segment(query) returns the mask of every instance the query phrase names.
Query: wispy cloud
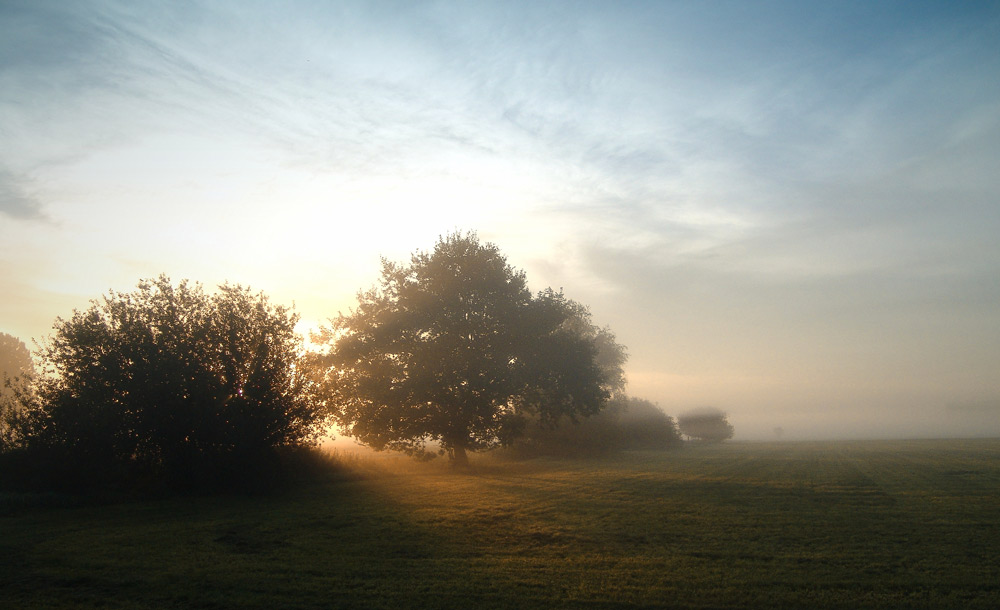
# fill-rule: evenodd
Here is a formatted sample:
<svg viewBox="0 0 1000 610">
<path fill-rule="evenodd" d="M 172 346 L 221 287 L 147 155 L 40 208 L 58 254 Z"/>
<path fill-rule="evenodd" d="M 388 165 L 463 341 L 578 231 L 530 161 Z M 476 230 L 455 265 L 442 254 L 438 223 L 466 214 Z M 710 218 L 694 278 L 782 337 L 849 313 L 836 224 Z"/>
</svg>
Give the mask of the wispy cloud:
<svg viewBox="0 0 1000 610">
<path fill-rule="evenodd" d="M 347 300 L 361 281 L 349 262 L 428 246 L 436 233 L 467 223 L 529 267 L 533 283 L 558 285 L 604 314 L 631 348 L 638 379 L 681 379 L 692 392 L 724 378 L 735 396 L 748 379 L 760 390 L 818 385 L 828 364 L 831 384 L 801 390 L 804 398 L 847 387 L 828 401 L 878 402 L 913 379 L 929 379 L 943 369 L 960 389 L 971 371 L 994 370 L 996 362 L 1000 216 L 995 172 L 1000 160 L 1000 11 L 990 4 L 876 3 L 595 3 L 269 2 L 155 4 L 102 0 L 54 3 L 0 2 L 0 219 L 26 221 L 4 233 L 6 256 L 52 256 L 37 272 L 53 285 L 74 274 L 73 290 L 104 289 L 121 274 L 160 264 L 209 273 L 265 274 L 282 284 L 293 274 L 272 271 L 283 266 L 344 278 Z M 1000 387 L 980 379 L 969 395 L 1000 396 Z M 892 371 L 897 385 L 874 392 L 879 370 Z M 669 393 L 679 388 L 650 382 L 636 391 Z M 302 285 L 299 303 L 318 289 Z"/>
<path fill-rule="evenodd" d="M 50 218 L 44 212 L 42 201 L 30 193 L 30 180 L 22 176 L 17 175 L 0 166 L 0 214 L 16 220 L 51 222 Z"/>
</svg>

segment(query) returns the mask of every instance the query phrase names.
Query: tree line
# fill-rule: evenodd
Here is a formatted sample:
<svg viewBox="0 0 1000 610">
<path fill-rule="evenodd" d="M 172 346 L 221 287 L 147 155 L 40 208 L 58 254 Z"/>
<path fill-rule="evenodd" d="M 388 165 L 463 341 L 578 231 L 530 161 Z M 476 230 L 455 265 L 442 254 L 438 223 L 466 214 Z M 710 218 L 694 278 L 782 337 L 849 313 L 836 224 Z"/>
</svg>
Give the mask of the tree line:
<svg viewBox="0 0 1000 610">
<path fill-rule="evenodd" d="M 112 292 L 67 319 L 57 318 L 52 333 L 36 350 L 38 370 L 23 342 L 0 334 L 5 380 L 0 399 L 0 476 L 8 483 L 55 485 L 133 485 L 137 482 L 186 488 L 243 486 L 280 478 L 288 456 L 315 444 L 332 425 L 374 449 L 403 451 L 422 460 L 445 454 L 457 467 L 468 464 L 468 453 L 504 447 L 520 454 L 591 452 L 671 446 L 682 437 L 711 437 L 668 416 L 650 402 L 625 395 L 626 350 L 609 329 L 595 326 L 586 307 L 549 288 L 532 295 L 523 272 L 510 266 L 494 244 L 480 242 L 475 232 L 440 237 L 432 251 L 413 253 L 408 265 L 383 260 L 380 281 L 358 295 L 357 307 L 335 318 L 311 338 L 320 348 L 307 351 L 295 328 L 299 318 L 292 309 L 272 304 L 266 296 L 239 285 L 223 284 L 214 295 L 185 280 L 175 285 L 165 276 L 140 282 L 133 293 Z"/>
</svg>

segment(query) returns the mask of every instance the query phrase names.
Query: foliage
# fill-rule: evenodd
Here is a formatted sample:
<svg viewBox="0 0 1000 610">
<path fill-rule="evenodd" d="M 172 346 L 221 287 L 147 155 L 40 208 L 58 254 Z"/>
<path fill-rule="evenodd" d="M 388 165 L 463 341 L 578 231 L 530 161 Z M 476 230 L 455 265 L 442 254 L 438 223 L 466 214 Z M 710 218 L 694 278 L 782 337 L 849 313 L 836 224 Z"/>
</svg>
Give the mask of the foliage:
<svg viewBox="0 0 1000 610">
<path fill-rule="evenodd" d="M 588 417 L 571 419 L 567 416 L 555 426 L 544 425 L 536 418 L 531 419 L 525 424 L 523 434 L 515 439 L 506 453 L 516 458 L 532 458 L 540 456 L 555 456 L 567 458 L 579 458 L 605 455 L 621 449 L 623 445 L 623 436 L 619 421 L 621 405 L 619 401 L 613 400 L 600 412 Z"/>
<path fill-rule="evenodd" d="M 440 238 L 432 252 L 416 252 L 406 266 L 384 260 L 380 285 L 358 295 L 358 307 L 348 315 L 340 315 L 322 337 L 330 348 L 319 360 L 327 369 L 328 399 L 344 432 L 379 450 L 392 449 L 427 457 L 427 443 L 436 443 L 458 463 L 466 462 L 466 450 L 483 450 L 506 444 L 523 431 L 525 417 L 532 416 L 551 426 L 562 417 L 599 413 L 618 381 L 606 378 L 597 359 L 598 341 L 588 328 L 582 333 L 576 323 L 587 316 L 584 308 L 551 289 L 532 295 L 527 288 L 524 273 L 512 268 L 493 243 L 480 243 L 475 233 Z"/>
<path fill-rule="evenodd" d="M 79 483 L 148 479 L 184 486 L 225 485 L 253 482 L 269 465 L 274 449 L 310 441 L 320 432 L 321 414 L 308 398 L 310 383 L 298 364 L 302 342 L 294 330 L 298 317 L 285 307 L 271 305 L 266 297 L 238 285 L 222 285 L 214 296 L 185 281 L 175 286 L 165 276 L 140 282 L 135 293 L 111 293 L 68 319 L 56 319 L 53 336 L 43 343 L 39 353 L 43 373 L 37 377 L 36 404 L 28 412 L 28 449 L 47 465 L 47 476 Z"/>
<path fill-rule="evenodd" d="M 598 455 L 622 448 L 623 435 L 619 425 L 619 417 L 627 399 L 624 393 L 626 382 L 624 365 L 628 357 L 626 348 L 617 342 L 614 333 L 607 327 L 602 328 L 592 325 L 590 312 L 585 307 L 573 302 L 573 315 L 562 324 L 565 329 L 587 341 L 593 341 L 597 351 L 595 360 L 600 371 L 602 382 L 609 390 L 611 397 L 606 406 L 598 413 L 581 418 L 575 413 L 564 414 L 556 423 L 545 419 L 537 414 L 521 414 L 508 420 L 506 425 L 517 430 L 517 434 L 509 434 L 514 455 L 530 456 L 541 455 L 557 455 L 571 457 Z"/>
<path fill-rule="evenodd" d="M 727 415 L 718 409 L 705 407 L 705 408 L 693 410 L 678 416 L 678 425 L 680 433 L 692 439 L 708 442 L 720 442 L 732 438 L 735 429 L 728 421 Z"/>
<path fill-rule="evenodd" d="M 630 449 L 660 449 L 670 447 L 679 443 L 681 439 L 677 425 L 672 417 L 663 412 L 656 404 L 648 400 L 635 397 L 629 397 L 624 400 L 624 408 L 619 410 L 618 424 L 621 430 L 623 448 Z"/>
<path fill-rule="evenodd" d="M 624 366 L 628 359 L 627 347 L 617 342 L 616 336 L 609 327 L 599 327 L 593 324 L 589 310 L 584 306 L 573 301 L 567 301 L 571 315 L 562 323 L 563 330 L 584 340 L 593 343 L 596 349 L 594 360 L 600 372 L 601 382 L 609 391 L 613 399 L 623 399 L 626 385 L 626 378 Z"/>
<path fill-rule="evenodd" d="M 0 378 L 12 378 L 33 371 L 33 363 L 30 352 L 22 340 L 6 333 L 0 332 Z"/>
<path fill-rule="evenodd" d="M 0 393 L 0 454 L 4 454 L 14 450 L 23 448 L 37 419 L 34 414 L 38 412 L 38 397 L 35 392 L 36 378 L 33 373 L 26 373 L 16 377 L 5 379 L 5 392 Z"/>
<path fill-rule="evenodd" d="M 673 418 L 663 412 L 660 408 L 650 401 L 621 394 L 610 401 L 607 407 L 596 415 L 553 428 L 538 426 L 529 427 L 524 437 L 515 442 L 513 454 L 523 456 L 545 455 L 571 457 L 595 456 L 622 450 L 646 449 L 650 450 L 670 448 L 680 442 L 680 436 Z"/>
<path fill-rule="evenodd" d="M 30 352 L 23 341 L 11 335 L 0 332 L 0 454 L 19 444 L 19 432 L 21 416 L 20 404 L 28 399 L 26 395 L 34 372 L 34 367 Z"/>
</svg>

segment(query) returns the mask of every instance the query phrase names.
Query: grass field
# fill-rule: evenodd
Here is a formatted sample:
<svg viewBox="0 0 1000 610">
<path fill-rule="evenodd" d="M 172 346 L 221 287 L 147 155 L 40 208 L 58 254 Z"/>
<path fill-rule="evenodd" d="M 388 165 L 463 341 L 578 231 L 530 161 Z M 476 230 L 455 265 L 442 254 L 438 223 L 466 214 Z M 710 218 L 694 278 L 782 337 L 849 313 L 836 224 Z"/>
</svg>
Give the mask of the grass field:
<svg viewBox="0 0 1000 610">
<path fill-rule="evenodd" d="M 833 443 L 733 444 L 688 447 L 670 452 L 636 452 L 599 460 L 477 461 L 471 475 L 394 459 L 355 458 L 343 476 L 272 497 L 205 497 L 94 505 L 63 497 L 0 496 L 0 608 L 612 608 L 1000 608 L 1000 440 Z"/>
</svg>

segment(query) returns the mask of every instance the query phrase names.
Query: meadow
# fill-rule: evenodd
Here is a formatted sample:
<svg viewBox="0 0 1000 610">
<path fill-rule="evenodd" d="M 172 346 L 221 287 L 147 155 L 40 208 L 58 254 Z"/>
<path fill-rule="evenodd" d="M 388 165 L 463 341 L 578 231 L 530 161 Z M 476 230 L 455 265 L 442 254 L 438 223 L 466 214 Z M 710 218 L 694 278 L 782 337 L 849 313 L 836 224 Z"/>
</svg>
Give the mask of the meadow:
<svg viewBox="0 0 1000 610">
<path fill-rule="evenodd" d="M 539 459 L 516 461 L 478 456 L 470 473 L 457 473 L 440 464 L 341 453 L 342 467 L 324 480 L 272 495 L 195 497 L 97 502 L 59 495 L 2 495 L 0 503 L 0 608 L 996 608 L 1000 603 L 1000 440 L 919 441 L 694 445 L 666 452 L 629 452 L 607 458 L 582 460 Z"/>
</svg>

